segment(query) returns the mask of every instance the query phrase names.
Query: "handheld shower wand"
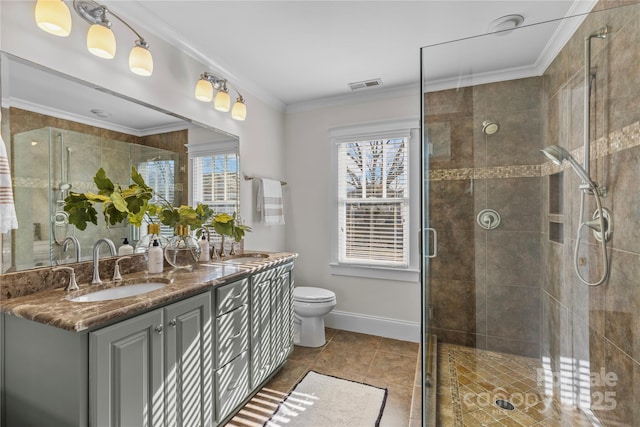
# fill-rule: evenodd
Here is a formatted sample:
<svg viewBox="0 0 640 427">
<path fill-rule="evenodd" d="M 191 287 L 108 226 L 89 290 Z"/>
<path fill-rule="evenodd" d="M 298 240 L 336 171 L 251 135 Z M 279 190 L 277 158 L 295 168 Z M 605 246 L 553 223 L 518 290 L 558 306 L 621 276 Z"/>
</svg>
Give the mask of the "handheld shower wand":
<svg viewBox="0 0 640 427">
<path fill-rule="evenodd" d="M 602 206 L 599 191 L 596 183 L 592 181 L 588 174 L 568 151 L 558 145 L 554 145 L 540 150 L 547 158 L 557 165 L 561 165 L 563 161 L 567 161 L 582 181 L 581 188 L 582 189 L 580 205 L 580 224 L 577 231 L 576 243 L 574 250 L 574 270 L 579 279 L 585 284 L 589 286 L 596 286 L 602 284 L 608 276 L 609 272 L 608 256 L 606 246 L 606 240 L 612 225 L 606 222 L 605 211 Z M 600 244 L 602 261 L 604 268 L 603 274 L 597 282 L 590 282 L 583 278 L 578 268 L 578 263 L 579 248 L 581 240 L 580 236 L 582 228 L 586 226 L 601 234 Z M 590 221 L 583 221 L 584 213 L 584 199 L 586 194 L 593 194 L 596 202 L 598 217 Z"/>
<path fill-rule="evenodd" d="M 561 165 L 563 160 L 566 160 L 582 180 L 591 190 L 595 192 L 597 188 L 597 186 L 590 178 L 587 172 L 582 168 L 568 151 L 561 147 L 556 145 L 554 145 L 539 151 L 555 164 L 559 166 Z M 582 190 L 586 192 L 586 189 Z"/>
</svg>

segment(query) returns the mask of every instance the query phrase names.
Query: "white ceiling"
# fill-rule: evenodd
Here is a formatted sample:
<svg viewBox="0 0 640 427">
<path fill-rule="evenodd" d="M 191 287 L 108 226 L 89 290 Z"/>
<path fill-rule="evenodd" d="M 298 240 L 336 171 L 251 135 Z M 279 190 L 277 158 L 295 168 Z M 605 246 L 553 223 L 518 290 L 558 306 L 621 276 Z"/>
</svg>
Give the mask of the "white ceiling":
<svg viewBox="0 0 640 427">
<path fill-rule="evenodd" d="M 355 96 L 368 96 L 407 89 L 417 93 L 420 76 L 420 47 L 431 46 L 424 50 L 424 72 L 430 88 L 439 89 L 541 74 L 581 20 L 556 21 L 537 25 L 532 24 L 586 12 L 593 7 L 594 1 L 533 0 L 511 1 L 273 1 L 180 1 L 170 0 L 108 1 L 103 3 L 131 24 L 149 41 L 152 54 L 154 40 L 161 38 L 193 56 L 213 71 L 228 79 L 243 91 L 249 92 L 276 107 L 289 110 L 350 99 Z M 135 104 L 88 85 L 72 81 L 20 62 L 12 62 L 9 68 L 11 84 L 3 88 L 3 97 L 10 97 L 14 106 L 138 135 L 184 128 L 185 124 L 181 119 Z M 490 22 L 507 14 L 520 14 L 525 18 L 524 27 L 507 35 L 473 36 L 490 32 Z M 383 86 L 352 92 L 347 83 L 378 78 L 382 80 Z M 112 117 L 100 118 L 86 112 L 90 109 L 102 109 L 111 113 Z"/>
<path fill-rule="evenodd" d="M 505 1 L 305 1 L 164 1 L 140 0 L 136 1 L 106 1 L 102 2 L 137 27 L 149 41 L 153 53 L 153 37 L 160 37 L 189 53 L 207 65 L 209 71 L 220 72 L 232 82 L 273 105 L 288 107 L 330 98 L 343 97 L 352 94 L 347 83 L 378 78 L 382 80 L 383 86 L 369 91 L 418 85 L 420 73 L 419 48 L 491 32 L 490 22 L 504 15 L 519 14 L 525 18 L 524 26 L 590 11 L 595 1 L 535 0 Z M 572 28 L 564 28 L 558 22 L 534 27 L 541 31 L 496 37 L 431 49 L 428 53 L 438 67 L 431 68 L 438 80 L 459 79 L 463 73 L 490 73 L 490 67 L 526 69 L 528 73 L 540 69 L 552 50 L 563 44 Z"/>
</svg>

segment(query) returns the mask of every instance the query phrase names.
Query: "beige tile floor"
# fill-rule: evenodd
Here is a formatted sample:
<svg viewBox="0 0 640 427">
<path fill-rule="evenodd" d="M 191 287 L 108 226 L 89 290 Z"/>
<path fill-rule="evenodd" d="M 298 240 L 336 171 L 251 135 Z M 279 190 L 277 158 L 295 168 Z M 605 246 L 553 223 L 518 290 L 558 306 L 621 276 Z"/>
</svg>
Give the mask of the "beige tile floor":
<svg viewBox="0 0 640 427">
<path fill-rule="evenodd" d="M 513 427 L 531 426 L 542 427 L 579 427 L 592 425 L 582 413 L 569 407 L 563 407 L 556 401 L 545 396 L 544 385 L 537 382 L 537 369 L 541 367 L 540 360 L 448 344 L 438 343 L 438 425 L 444 427 L 502 426 Z M 496 399 L 507 399 L 516 407 L 512 410 L 502 409 L 495 404 Z"/>
<path fill-rule="evenodd" d="M 315 348 L 296 347 L 283 368 L 274 377 L 227 425 L 237 427 L 248 427 L 261 426 L 275 410 L 278 404 L 303 376 L 309 370 L 350 380 L 361 382 L 388 389 L 388 395 L 380 426 L 397 427 L 419 425 L 420 411 L 419 405 L 412 402 L 419 402 L 420 392 L 419 385 L 419 344 L 401 341 L 376 336 L 331 329 L 326 329 L 327 342 L 323 347 Z M 413 398 L 415 390 L 418 398 Z"/>
<path fill-rule="evenodd" d="M 579 427 L 592 425 L 581 412 L 561 405 L 556 401 L 545 396 L 542 386 L 537 383 L 536 377 L 540 362 L 534 359 L 443 343 L 438 345 L 437 427 L 520 427 L 524 426 L 547 427 Z M 417 427 L 421 425 L 419 344 L 327 328 L 327 343 L 321 348 L 296 347 L 283 368 L 227 425 L 231 427 L 261 427 L 289 392 L 309 370 L 387 388 L 388 396 L 381 424 L 388 427 Z M 501 398 L 508 400 L 516 407 L 512 410 L 501 409 L 493 402 Z"/>
</svg>

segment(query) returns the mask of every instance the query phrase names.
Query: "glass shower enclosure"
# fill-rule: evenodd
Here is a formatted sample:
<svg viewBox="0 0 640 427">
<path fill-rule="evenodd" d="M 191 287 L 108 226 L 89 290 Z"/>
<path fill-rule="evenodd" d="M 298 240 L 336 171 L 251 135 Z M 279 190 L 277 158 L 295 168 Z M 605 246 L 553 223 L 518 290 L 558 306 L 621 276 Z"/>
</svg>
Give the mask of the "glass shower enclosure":
<svg viewBox="0 0 640 427">
<path fill-rule="evenodd" d="M 423 337 L 426 350 L 431 335 L 438 338 L 436 379 L 422 394 L 426 425 L 431 411 L 438 414 L 437 425 L 463 426 L 510 419 L 529 425 L 640 425 L 640 339 L 640 268 L 640 193 L 637 187 L 640 153 L 640 5 L 599 2 L 590 13 L 523 26 L 512 30 L 428 46 L 421 49 L 423 160 Z M 596 201 L 583 173 L 585 168 L 609 216 L 604 226 L 613 227 L 606 238 L 606 259 L 602 257 Z M 560 146 L 570 156 L 553 163 L 539 152 L 549 146 Z M 423 369 L 430 374 L 429 351 L 424 351 Z M 539 49 L 540 54 L 532 59 L 522 46 Z"/>
<path fill-rule="evenodd" d="M 102 215 L 98 215 L 98 225 L 89 224 L 86 230 L 81 232 L 69 223 L 68 215 L 64 210 L 64 200 L 70 192 L 96 192 L 93 178 L 99 168 L 103 167 L 115 184 L 128 185 L 130 181 L 131 167 L 135 166 L 147 182 L 172 201 L 176 184 L 174 167 L 177 161 L 177 154 L 171 151 L 117 140 L 70 130 L 51 127 L 46 127 L 14 134 L 13 139 L 14 160 L 13 175 L 16 189 L 15 194 L 16 211 L 21 223 L 31 224 L 33 227 L 21 227 L 13 233 L 12 258 L 7 264 L 13 270 L 75 262 L 75 249 L 71 243 L 67 251 L 63 250 L 65 237 L 73 237 L 77 239 L 82 249 L 80 256 L 82 260 L 91 259 L 91 247 L 96 240 L 102 237 L 109 237 L 118 247 L 125 237 L 133 242 L 137 235 L 126 223 L 107 227 Z"/>
</svg>

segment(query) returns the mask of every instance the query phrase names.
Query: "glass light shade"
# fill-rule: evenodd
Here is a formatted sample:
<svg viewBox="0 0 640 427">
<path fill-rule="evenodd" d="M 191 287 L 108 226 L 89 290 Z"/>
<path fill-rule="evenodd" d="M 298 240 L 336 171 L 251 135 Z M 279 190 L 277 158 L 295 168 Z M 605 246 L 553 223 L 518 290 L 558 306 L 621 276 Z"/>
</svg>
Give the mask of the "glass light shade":
<svg viewBox="0 0 640 427">
<path fill-rule="evenodd" d="M 219 111 L 228 112 L 231 106 L 231 102 L 230 95 L 226 92 L 221 90 L 217 94 L 215 98 L 214 108 Z"/>
<path fill-rule="evenodd" d="M 111 29 L 99 24 L 93 24 L 89 29 L 87 36 L 87 47 L 90 52 L 95 55 L 102 58 L 111 59 L 115 56 L 116 50 L 116 39 Z"/>
<path fill-rule="evenodd" d="M 199 100 L 205 102 L 210 102 L 213 98 L 213 93 L 214 89 L 212 84 L 208 80 L 200 79 L 197 83 L 195 91 L 195 97 Z"/>
<path fill-rule="evenodd" d="M 232 110 L 232 118 L 236 120 L 243 121 L 246 119 L 246 105 L 242 102 L 238 100 L 234 103 Z"/>
<path fill-rule="evenodd" d="M 148 76 L 152 75 L 153 71 L 153 59 L 151 54 L 148 49 L 138 45 L 136 45 L 131 49 L 129 57 L 129 66 L 132 72 L 139 75 L 144 76 Z"/>
<path fill-rule="evenodd" d="M 39 28 L 49 33 L 57 36 L 66 37 L 70 34 L 72 23 L 70 11 L 67 5 L 62 0 L 38 0 L 35 7 L 35 19 Z"/>
</svg>

